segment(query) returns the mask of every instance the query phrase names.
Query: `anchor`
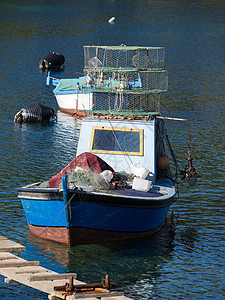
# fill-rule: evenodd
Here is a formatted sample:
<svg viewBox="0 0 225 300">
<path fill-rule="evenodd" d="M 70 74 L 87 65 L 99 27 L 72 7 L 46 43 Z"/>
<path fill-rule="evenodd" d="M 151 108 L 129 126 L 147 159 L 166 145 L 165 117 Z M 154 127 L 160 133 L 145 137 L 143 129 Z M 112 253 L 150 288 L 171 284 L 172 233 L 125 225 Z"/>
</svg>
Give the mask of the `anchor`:
<svg viewBox="0 0 225 300">
<path fill-rule="evenodd" d="M 193 160 L 193 159 L 190 154 L 188 157 L 188 165 L 183 172 L 182 170 L 181 172 L 182 178 L 180 179 L 185 180 L 187 180 L 190 186 L 194 186 L 195 185 L 198 178 L 202 177 L 202 176 L 198 174 L 193 166 L 192 162 Z"/>
<path fill-rule="evenodd" d="M 184 180 L 188 181 L 188 182 L 190 186 L 194 186 L 196 183 L 198 178 L 203 177 L 197 173 L 192 163 L 193 159 L 191 155 L 190 144 L 190 138 L 189 127 L 189 123 L 187 120 L 188 138 L 188 167 L 187 165 L 184 171 L 180 171 L 180 173 L 182 176 L 182 178 L 180 179 Z"/>
</svg>

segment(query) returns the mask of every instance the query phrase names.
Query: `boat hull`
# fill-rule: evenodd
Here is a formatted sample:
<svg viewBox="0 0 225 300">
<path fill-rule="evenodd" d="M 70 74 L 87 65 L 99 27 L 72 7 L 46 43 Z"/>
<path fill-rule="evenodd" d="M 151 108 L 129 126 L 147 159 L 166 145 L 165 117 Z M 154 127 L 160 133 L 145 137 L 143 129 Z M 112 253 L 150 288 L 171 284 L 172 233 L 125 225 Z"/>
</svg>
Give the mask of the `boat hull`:
<svg viewBox="0 0 225 300">
<path fill-rule="evenodd" d="M 45 239 L 57 242 L 66 244 L 70 246 L 73 246 L 85 244 L 110 243 L 135 239 L 140 239 L 151 235 L 160 230 L 164 223 L 159 227 L 153 230 L 146 231 L 140 232 L 122 232 L 92 229 L 93 228 L 69 227 L 71 228 L 63 227 L 50 227 L 38 226 L 32 225 L 28 223 L 29 228 L 31 232 L 35 235 Z"/>
<path fill-rule="evenodd" d="M 59 109 L 64 113 L 66 113 L 72 115 L 76 114 L 77 115 L 83 117 L 87 115 L 84 111 L 88 111 L 92 110 L 92 101 L 93 93 L 89 92 L 80 92 L 79 95 L 79 99 L 77 92 L 75 93 L 68 93 L 68 95 L 65 91 L 64 93 L 55 93 L 55 95 Z"/>
<path fill-rule="evenodd" d="M 59 106 L 59 110 L 64 113 L 71 115 L 80 117 L 84 117 L 88 115 L 88 113 L 86 113 L 86 112 L 74 109 L 70 109 L 64 108 Z"/>
<path fill-rule="evenodd" d="M 121 192 L 114 192 L 109 194 L 105 193 L 96 193 L 82 192 L 78 191 L 69 193 L 68 202 L 63 199 L 62 192 L 56 192 L 52 193 L 49 191 L 39 193 L 36 188 L 34 191 L 26 191 L 21 188 L 19 194 L 25 213 L 29 227 L 32 233 L 43 238 L 67 244 L 71 246 L 80 244 L 101 243 L 113 242 L 123 240 L 143 238 L 154 233 L 160 229 L 164 223 L 170 206 L 174 200 L 174 195 L 172 194 L 167 197 L 160 197 L 156 194 L 135 191 L 131 190 Z M 132 199 L 130 193 L 134 195 Z"/>
</svg>

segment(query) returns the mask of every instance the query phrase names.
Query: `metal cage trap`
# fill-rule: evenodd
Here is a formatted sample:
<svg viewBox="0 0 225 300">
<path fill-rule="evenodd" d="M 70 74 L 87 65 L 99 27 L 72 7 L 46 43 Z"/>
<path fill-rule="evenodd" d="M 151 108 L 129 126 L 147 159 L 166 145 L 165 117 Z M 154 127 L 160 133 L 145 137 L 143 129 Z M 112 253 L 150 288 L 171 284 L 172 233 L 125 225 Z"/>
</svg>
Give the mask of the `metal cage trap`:
<svg viewBox="0 0 225 300">
<path fill-rule="evenodd" d="M 168 91 L 168 74 L 164 67 L 165 55 L 165 51 L 164 47 L 146 47 L 126 46 L 123 45 L 119 46 L 84 46 L 84 74 L 86 77 L 86 83 L 77 89 L 78 99 L 80 91 L 88 91 L 91 95 L 91 113 L 127 114 L 136 115 L 145 115 L 155 113 L 159 113 L 160 105 L 160 93 Z"/>
</svg>

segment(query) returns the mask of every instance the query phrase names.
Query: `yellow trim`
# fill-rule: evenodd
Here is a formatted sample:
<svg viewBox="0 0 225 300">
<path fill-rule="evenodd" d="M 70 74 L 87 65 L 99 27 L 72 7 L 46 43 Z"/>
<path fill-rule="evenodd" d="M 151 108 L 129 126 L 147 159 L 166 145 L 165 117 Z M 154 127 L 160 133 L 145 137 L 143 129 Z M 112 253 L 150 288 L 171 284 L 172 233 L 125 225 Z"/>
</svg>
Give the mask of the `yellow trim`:
<svg viewBox="0 0 225 300">
<path fill-rule="evenodd" d="M 143 130 L 141 129 L 120 128 L 105 127 L 96 126 L 92 128 L 91 140 L 90 147 L 90 152 L 97 153 L 115 154 L 128 155 L 132 155 L 143 156 Z M 94 140 L 95 130 L 100 130 L 115 131 L 134 132 L 139 132 L 140 134 L 140 150 L 139 152 L 135 152 L 117 151 L 99 150 L 93 150 L 93 144 Z"/>
</svg>

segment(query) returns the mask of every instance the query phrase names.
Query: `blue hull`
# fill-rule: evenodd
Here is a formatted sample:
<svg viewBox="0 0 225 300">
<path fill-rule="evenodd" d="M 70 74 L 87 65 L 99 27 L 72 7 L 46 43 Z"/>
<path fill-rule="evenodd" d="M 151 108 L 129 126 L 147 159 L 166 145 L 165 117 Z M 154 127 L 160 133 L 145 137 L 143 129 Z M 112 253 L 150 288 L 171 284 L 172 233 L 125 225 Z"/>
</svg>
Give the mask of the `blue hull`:
<svg viewBox="0 0 225 300">
<path fill-rule="evenodd" d="M 70 191 L 67 198 L 63 197 L 63 192 L 53 193 L 39 189 L 41 192 L 37 194 L 37 189 L 20 188 L 19 193 L 21 200 L 30 229 L 35 235 L 40 235 L 44 238 L 73 245 L 91 243 L 109 242 L 142 237 L 153 233 L 160 229 L 164 222 L 170 206 L 174 200 L 174 194 L 169 197 L 151 197 L 151 193 L 138 192 L 130 190 L 122 192 L 125 196 L 118 192 L 114 192 L 110 194 L 102 193 L 88 193 L 81 191 Z M 133 193 L 135 197 L 129 197 L 125 194 Z"/>
<path fill-rule="evenodd" d="M 89 203 L 83 203 L 76 201 L 71 202 L 67 209 L 64 210 L 64 201 L 50 201 L 21 199 L 21 200 L 26 217 L 28 223 L 37 226 L 68 227 L 66 228 L 75 227 L 82 227 L 102 230 L 117 231 L 136 232 L 141 231 L 154 230 L 161 226 L 164 223 L 169 207 L 155 208 L 148 209 L 111 206 Z M 67 213 L 68 215 L 68 221 L 67 218 Z"/>
</svg>

